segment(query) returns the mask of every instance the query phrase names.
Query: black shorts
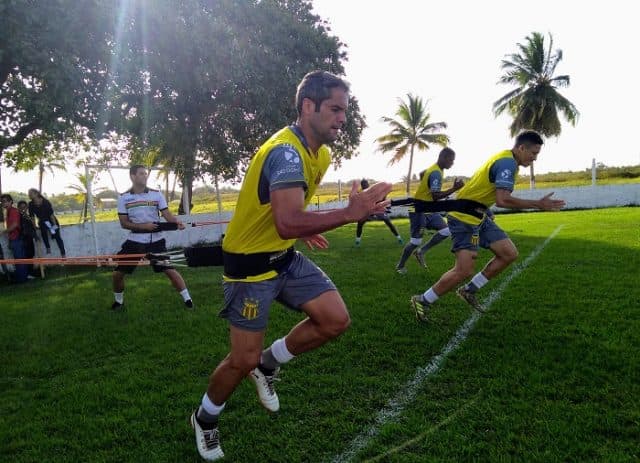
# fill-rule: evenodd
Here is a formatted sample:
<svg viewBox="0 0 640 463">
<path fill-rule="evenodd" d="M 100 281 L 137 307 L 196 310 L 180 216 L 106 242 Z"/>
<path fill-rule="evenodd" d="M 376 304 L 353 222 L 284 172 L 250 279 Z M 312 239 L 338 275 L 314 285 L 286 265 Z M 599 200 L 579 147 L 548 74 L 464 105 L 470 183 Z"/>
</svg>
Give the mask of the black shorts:
<svg viewBox="0 0 640 463">
<path fill-rule="evenodd" d="M 119 255 L 132 254 L 162 253 L 167 251 L 165 239 L 149 243 L 140 243 L 128 240 L 123 243 L 121 250 L 117 254 Z M 115 267 L 115 271 L 131 274 L 136 269 L 137 265 L 124 265 Z M 158 273 L 174 268 L 168 265 L 152 265 L 154 272 Z"/>
</svg>

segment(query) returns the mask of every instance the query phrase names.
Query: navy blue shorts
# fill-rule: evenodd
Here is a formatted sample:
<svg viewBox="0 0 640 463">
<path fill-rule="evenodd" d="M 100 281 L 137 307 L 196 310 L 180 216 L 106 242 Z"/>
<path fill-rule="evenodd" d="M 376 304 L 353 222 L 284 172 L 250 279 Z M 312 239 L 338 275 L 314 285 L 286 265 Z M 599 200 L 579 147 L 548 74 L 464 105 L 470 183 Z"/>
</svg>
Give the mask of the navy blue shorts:
<svg viewBox="0 0 640 463">
<path fill-rule="evenodd" d="M 463 222 L 449 215 L 448 220 L 449 229 L 451 233 L 452 243 L 452 253 L 464 249 L 473 251 L 477 251 L 480 247 L 488 249 L 493 242 L 508 239 L 508 235 L 492 220 L 486 217 L 479 225 L 471 225 Z"/>
</svg>

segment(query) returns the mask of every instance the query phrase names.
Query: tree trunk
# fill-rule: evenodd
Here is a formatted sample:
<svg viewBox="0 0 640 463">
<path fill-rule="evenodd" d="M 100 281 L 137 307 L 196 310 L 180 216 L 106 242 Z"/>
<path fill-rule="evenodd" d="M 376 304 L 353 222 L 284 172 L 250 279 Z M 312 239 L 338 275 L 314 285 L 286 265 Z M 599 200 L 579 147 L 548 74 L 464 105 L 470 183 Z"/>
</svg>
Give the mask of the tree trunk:
<svg viewBox="0 0 640 463">
<path fill-rule="evenodd" d="M 44 166 L 42 161 L 40 161 L 39 164 L 39 174 L 38 181 L 39 191 L 42 192 L 42 187 L 44 172 Z"/>
<path fill-rule="evenodd" d="M 414 152 L 414 144 L 412 144 L 410 150 L 410 160 L 408 173 L 406 185 L 406 191 L 407 197 L 410 197 L 410 188 L 411 182 L 412 168 Z"/>
<path fill-rule="evenodd" d="M 182 215 L 189 214 L 193 206 L 191 202 L 193 186 L 193 181 L 191 177 L 183 179 L 183 186 L 181 194 L 180 202 L 178 210 L 178 215 Z"/>
<path fill-rule="evenodd" d="M 533 160 L 530 166 L 530 189 L 535 189 L 535 180 L 534 167 L 534 163 Z"/>
</svg>

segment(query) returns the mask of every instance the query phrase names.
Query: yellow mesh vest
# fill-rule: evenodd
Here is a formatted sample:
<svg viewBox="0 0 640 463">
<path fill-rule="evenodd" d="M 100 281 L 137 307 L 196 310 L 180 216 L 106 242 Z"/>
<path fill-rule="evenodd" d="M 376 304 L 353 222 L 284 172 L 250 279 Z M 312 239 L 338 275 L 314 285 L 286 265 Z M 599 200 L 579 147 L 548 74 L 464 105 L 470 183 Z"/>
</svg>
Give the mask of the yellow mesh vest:
<svg viewBox="0 0 640 463">
<path fill-rule="evenodd" d="M 414 196 L 415 199 L 419 199 L 425 201 L 433 201 L 433 197 L 429 188 L 428 183 L 428 179 L 431 173 L 435 171 L 439 171 L 441 175 L 441 178 L 443 178 L 443 172 L 437 163 L 428 168 L 424 173 L 423 176 Z"/>
<path fill-rule="evenodd" d="M 489 207 L 496 203 L 496 191 L 495 184 L 490 181 L 489 174 L 490 169 L 495 162 L 503 158 L 513 158 L 513 154 L 511 150 L 505 150 L 494 155 L 482 165 L 456 194 L 456 199 L 467 199 L 476 201 Z M 458 212 L 450 212 L 449 215 L 461 221 L 473 225 L 481 224 L 482 220 L 470 215 Z M 517 170 L 514 175 L 514 183 L 517 176 Z"/>
<path fill-rule="evenodd" d="M 258 187 L 263 165 L 272 149 L 280 145 L 290 145 L 299 153 L 302 161 L 304 176 L 307 187 L 305 193 L 305 207 L 309 204 L 318 186 L 330 164 L 331 158 L 329 149 L 323 145 L 318 149 L 317 156 L 312 155 L 293 131 L 288 127 L 277 132 L 261 146 L 251 160 L 243 181 L 235 211 L 225 233 L 223 244 L 223 251 L 241 254 L 282 251 L 290 247 L 295 243 L 296 239 L 285 240 L 280 237 L 275 226 L 270 203 L 260 204 L 258 192 Z M 261 275 L 248 277 L 245 281 L 260 281 L 274 277 L 276 272 L 272 271 Z"/>
</svg>

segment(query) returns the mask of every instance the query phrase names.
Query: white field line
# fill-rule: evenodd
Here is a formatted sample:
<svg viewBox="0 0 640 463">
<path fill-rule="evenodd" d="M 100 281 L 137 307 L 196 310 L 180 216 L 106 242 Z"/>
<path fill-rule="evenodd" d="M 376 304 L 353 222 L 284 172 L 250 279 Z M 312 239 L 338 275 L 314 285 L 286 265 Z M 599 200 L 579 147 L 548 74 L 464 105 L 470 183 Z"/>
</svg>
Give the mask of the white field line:
<svg viewBox="0 0 640 463">
<path fill-rule="evenodd" d="M 413 378 L 402 386 L 397 393 L 377 415 L 372 425 L 353 439 L 346 450 L 332 459 L 332 463 L 343 463 L 351 461 L 362 449 L 366 448 L 370 441 L 377 436 L 384 425 L 397 419 L 407 405 L 413 401 L 419 389 L 428 378 L 439 371 L 444 361 L 451 352 L 455 351 L 466 338 L 480 317 L 480 313 L 474 310 L 471 316 L 466 320 L 444 347 L 439 354 L 433 357 L 425 367 L 418 368 Z M 493 290 L 483 302 L 484 310 L 489 310 L 491 306 L 501 295 L 511 281 L 533 262 L 548 243 L 556 236 L 564 225 L 560 225 L 554 231 L 544 242 L 534 249 L 526 259 L 515 266 L 511 272 L 503 279 L 497 288 Z"/>
</svg>

